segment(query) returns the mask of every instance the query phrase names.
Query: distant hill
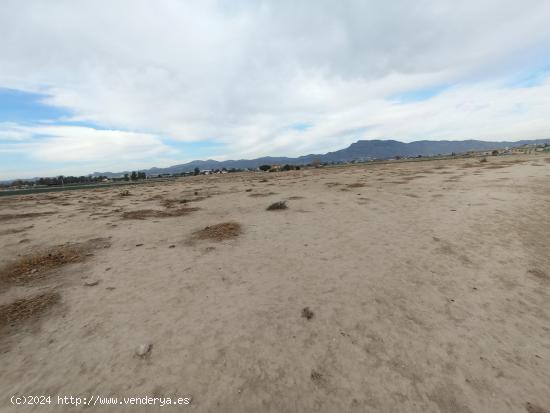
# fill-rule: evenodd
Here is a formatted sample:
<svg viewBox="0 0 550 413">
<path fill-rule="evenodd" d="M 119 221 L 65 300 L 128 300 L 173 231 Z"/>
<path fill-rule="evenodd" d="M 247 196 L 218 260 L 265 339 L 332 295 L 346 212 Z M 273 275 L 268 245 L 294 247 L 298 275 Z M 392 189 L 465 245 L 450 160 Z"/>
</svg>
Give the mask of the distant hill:
<svg viewBox="0 0 550 413">
<path fill-rule="evenodd" d="M 405 157 L 441 155 L 455 153 L 462 153 L 470 151 L 489 150 L 507 147 L 515 147 L 527 144 L 533 144 L 550 143 L 550 139 L 492 142 L 476 140 L 452 141 L 433 141 L 425 140 L 405 143 L 394 140 L 360 140 L 343 149 L 325 154 L 311 154 L 295 158 L 287 157 L 263 157 L 254 159 L 228 160 L 224 161 L 208 160 L 197 160 L 164 168 L 153 168 L 141 170 L 149 175 L 182 173 L 192 171 L 196 168 L 203 170 L 213 169 L 250 168 L 255 168 L 265 164 L 286 164 L 305 165 L 317 160 L 321 162 L 342 162 L 361 161 L 379 159 L 389 159 L 398 156 Z M 94 172 L 93 176 L 119 176 L 130 171 L 116 172 Z"/>
</svg>

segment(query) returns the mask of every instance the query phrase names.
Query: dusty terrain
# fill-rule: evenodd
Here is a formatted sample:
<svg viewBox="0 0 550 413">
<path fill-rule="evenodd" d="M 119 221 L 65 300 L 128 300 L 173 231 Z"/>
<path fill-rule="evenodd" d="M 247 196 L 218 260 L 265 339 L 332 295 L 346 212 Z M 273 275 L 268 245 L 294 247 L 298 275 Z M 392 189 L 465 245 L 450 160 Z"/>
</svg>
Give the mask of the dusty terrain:
<svg viewBox="0 0 550 413">
<path fill-rule="evenodd" d="M 169 408 L 130 406 L 89 407 L 88 411 L 311 412 L 550 412 L 550 156 L 489 157 L 487 162 L 471 159 L 324 168 L 278 173 L 254 173 L 182 178 L 174 182 L 131 186 L 127 195 L 114 188 L 0 198 L 0 411 L 76 411 L 72 406 L 10 406 L 10 395 L 192 396 L 192 405 Z M 266 210 L 270 203 L 286 201 L 286 209 Z"/>
</svg>

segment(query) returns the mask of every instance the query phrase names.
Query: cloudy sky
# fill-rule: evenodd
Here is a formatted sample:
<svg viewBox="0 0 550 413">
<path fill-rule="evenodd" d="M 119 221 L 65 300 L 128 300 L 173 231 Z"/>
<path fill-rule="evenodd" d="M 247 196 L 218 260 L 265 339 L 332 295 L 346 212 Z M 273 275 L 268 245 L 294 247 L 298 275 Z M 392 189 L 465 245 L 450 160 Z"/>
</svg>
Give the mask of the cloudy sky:
<svg viewBox="0 0 550 413">
<path fill-rule="evenodd" d="M 268 155 L 298 155 L 340 149 L 359 139 L 391 138 L 404 141 L 423 139 L 460 139 L 513 140 L 550 137 L 550 1 L 546 0 L 356 0 L 269 1 L 115 0 L 3 0 L 0 9 L 0 179 L 166 166 L 195 159 L 247 158 Z"/>
</svg>

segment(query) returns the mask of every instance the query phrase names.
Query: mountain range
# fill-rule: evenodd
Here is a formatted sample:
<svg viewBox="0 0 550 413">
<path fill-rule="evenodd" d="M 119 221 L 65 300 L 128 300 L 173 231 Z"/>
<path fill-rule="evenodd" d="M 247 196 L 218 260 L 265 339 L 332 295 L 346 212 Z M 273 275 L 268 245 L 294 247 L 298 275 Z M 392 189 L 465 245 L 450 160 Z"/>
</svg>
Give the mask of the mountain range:
<svg viewBox="0 0 550 413">
<path fill-rule="evenodd" d="M 161 168 L 154 167 L 149 169 L 140 170 L 149 175 L 182 173 L 192 171 L 196 168 L 202 170 L 242 168 L 256 168 L 262 165 L 284 164 L 305 165 L 317 160 L 323 163 L 333 163 L 393 158 L 397 156 L 406 157 L 443 155 L 454 153 L 463 153 L 471 151 L 489 150 L 521 146 L 527 144 L 537 144 L 550 143 L 550 139 L 539 139 L 537 140 L 508 141 L 492 142 L 477 140 L 449 141 L 436 141 L 424 140 L 405 143 L 394 140 L 360 140 L 343 149 L 323 154 L 311 154 L 298 157 L 263 157 L 252 159 L 228 160 L 224 161 L 208 160 L 197 160 L 182 164 Z M 118 176 L 131 171 L 121 172 L 95 172 L 91 175 L 114 177 Z"/>
</svg>

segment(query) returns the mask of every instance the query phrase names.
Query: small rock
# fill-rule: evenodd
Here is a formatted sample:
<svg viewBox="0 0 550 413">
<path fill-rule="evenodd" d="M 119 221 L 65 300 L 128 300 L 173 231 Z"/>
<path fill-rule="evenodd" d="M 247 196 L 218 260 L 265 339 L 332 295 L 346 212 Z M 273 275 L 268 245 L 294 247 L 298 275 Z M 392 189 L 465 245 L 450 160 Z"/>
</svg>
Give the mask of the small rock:
<svg viewBox="0 0 550 413">
<path fill-rule="evenodd" d="M 108 267 L 104 270 L 106 271 L 110 271 L 111 269 L 111 267 Z"/>
<path fill-rule="evenodd" d="M 83 284 L 86 286 L 95 286 L 99 284 L 99 280 L 89 280 L 91 281 L 87 281 Z"/>
<path fill-rule="evenodd" d="M 35 268 L 31 270 L 30 273 L 33 274 L 37 272 L 37 269 Z"/>
<path fill-rule="evenodd" d="M 170 245 L 169 248 L 175 248 L 175 245 Z"/>
<path fill-rule="evenodd" d="M 145 245 L 143 243 L 139 243 L 139 244 L 134 245 L 137 247 L 139 247 Z"/>
<path fill-rule="evenodd" d="M 314 317 L 314 313 L 315 312 L 311 311 L 309 307 L 306 307 L 302 309 L 302 317 L 307 318 L 305 319 L 310 320 Z"/>
<path fill-rule="evenodd" d="M 136 356 L 143 358 L 149 355 L 152 349 L 153 345 L 150 343 L 143 343 L 145 344 L 140 344 L 137 348 L 135 352 Z"/>
</svg>

